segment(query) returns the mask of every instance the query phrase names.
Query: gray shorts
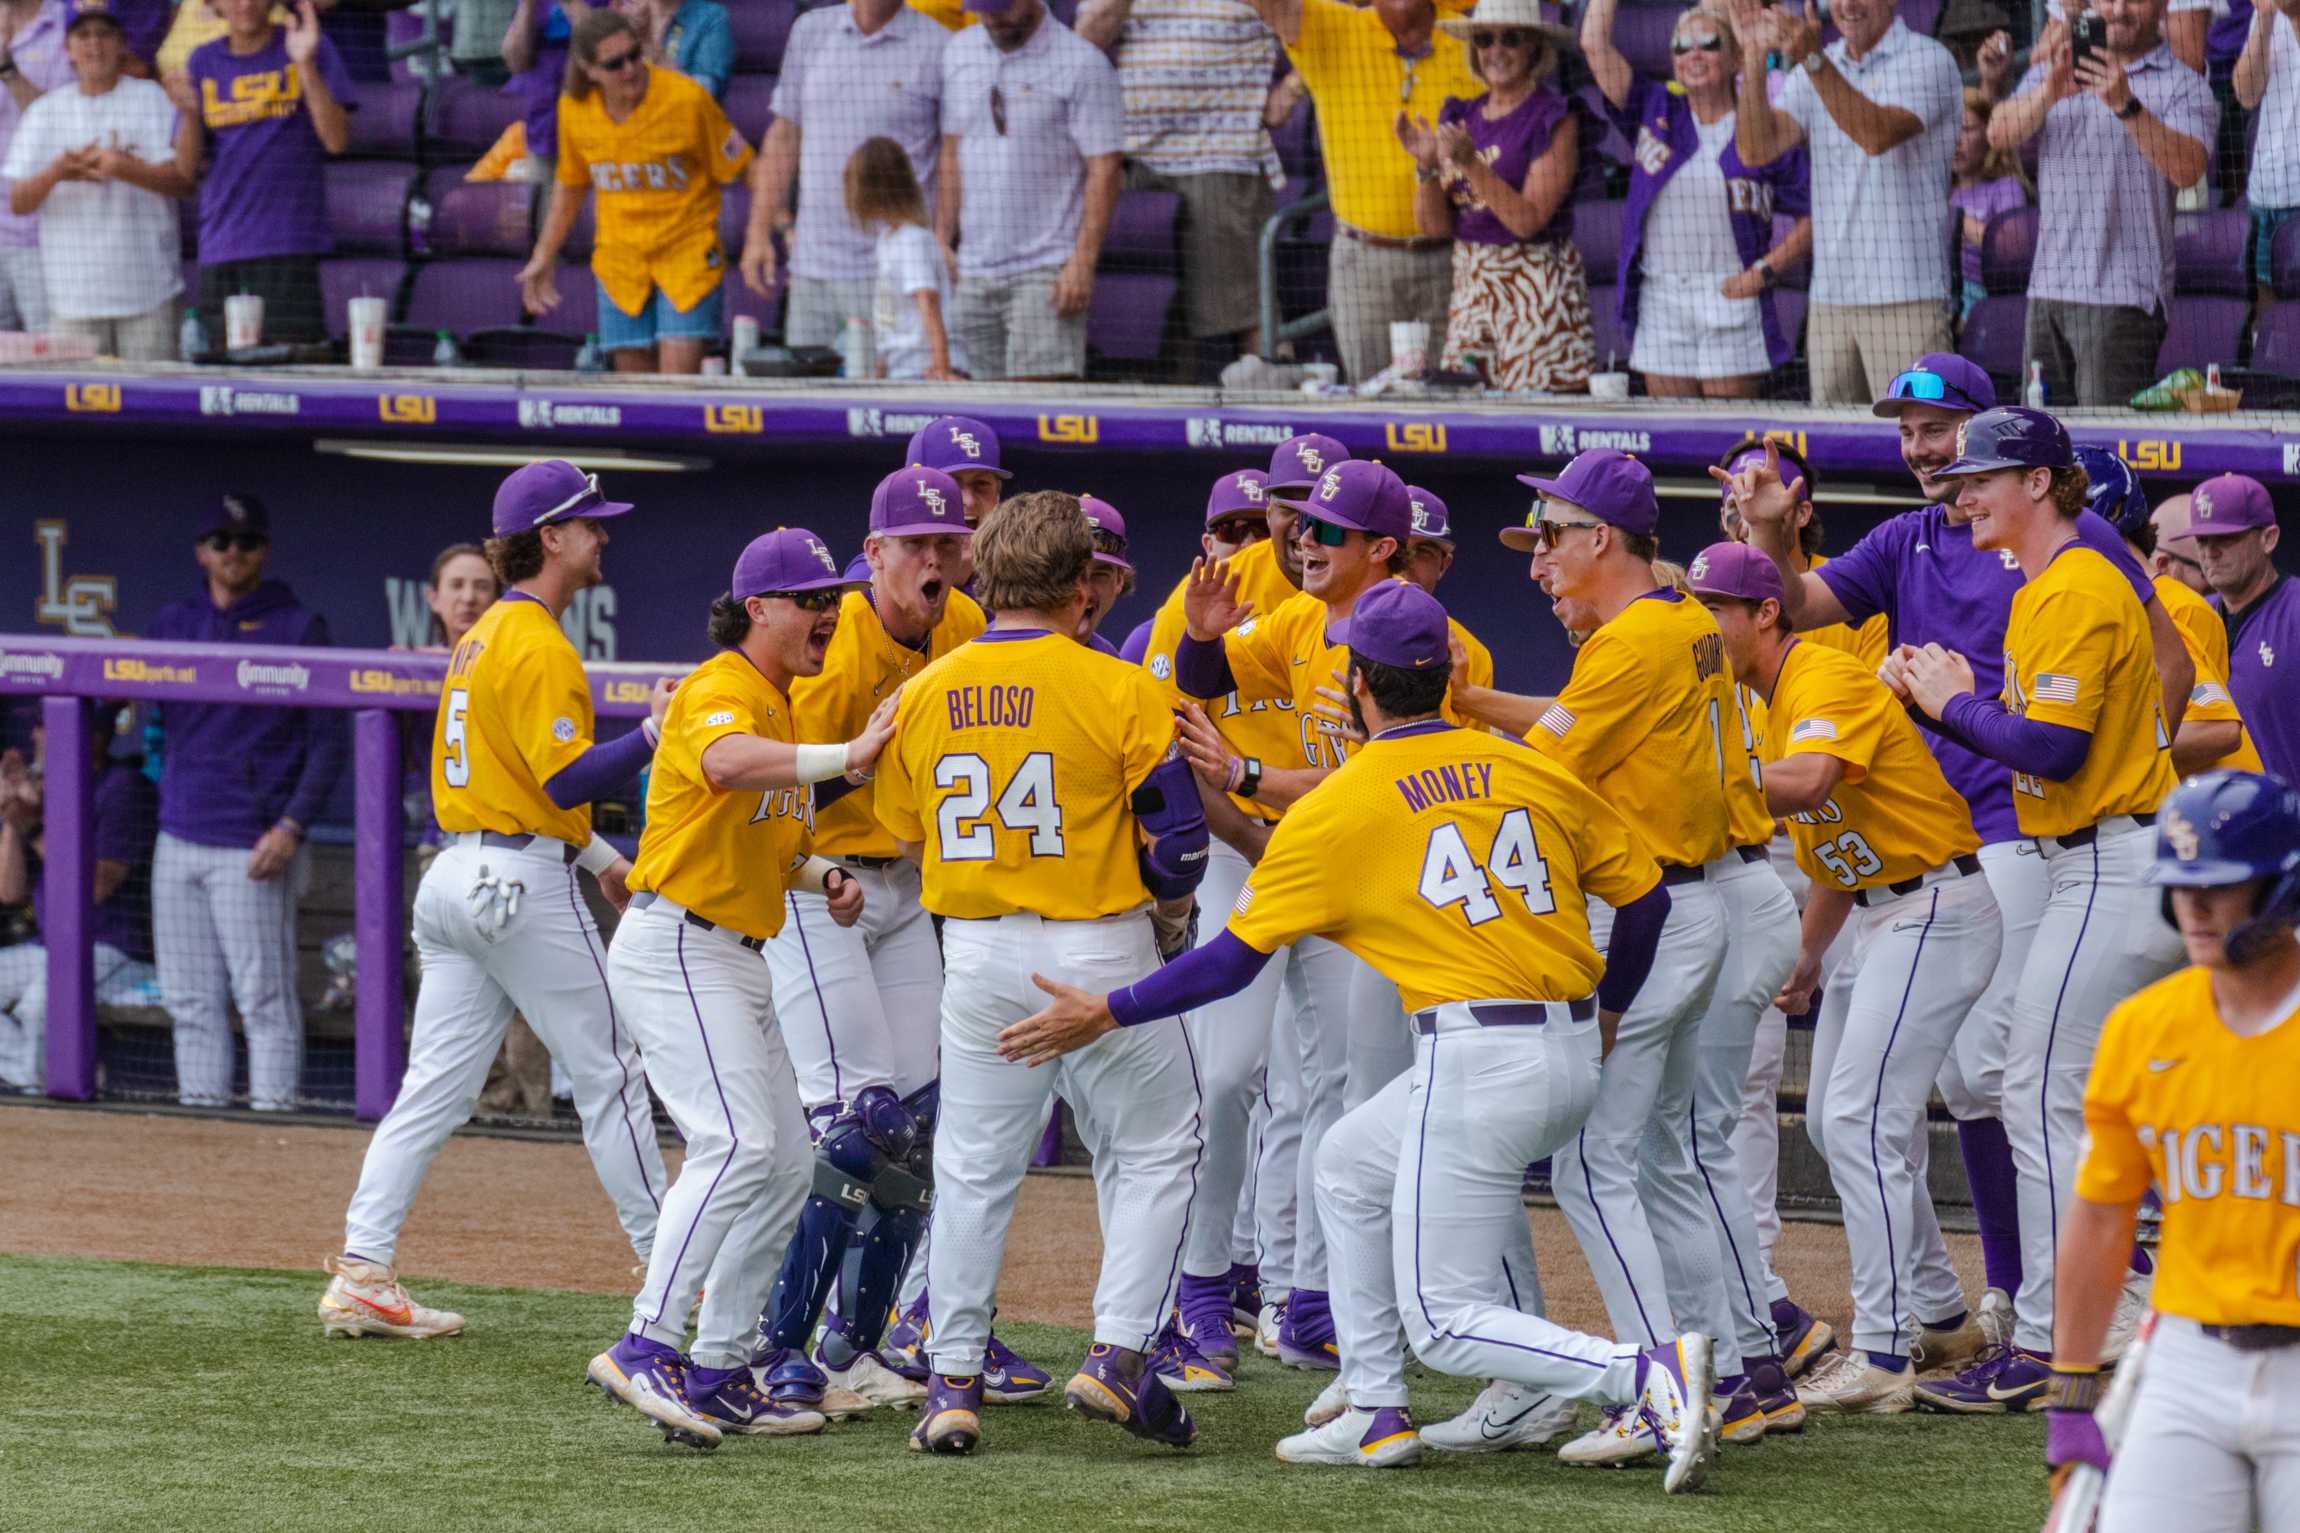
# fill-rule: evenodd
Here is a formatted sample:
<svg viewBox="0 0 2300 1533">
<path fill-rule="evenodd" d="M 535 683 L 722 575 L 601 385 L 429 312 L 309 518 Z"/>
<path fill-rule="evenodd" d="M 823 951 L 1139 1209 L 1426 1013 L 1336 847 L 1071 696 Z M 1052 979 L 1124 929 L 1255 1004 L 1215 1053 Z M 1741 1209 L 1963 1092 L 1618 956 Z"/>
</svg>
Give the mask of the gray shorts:
<svg viewBox="0 0 2300 1533">
<path fill-rule="evenodd" d="M 973 377 L 983 380 L 1083 377 L 1085 370 L 1087 333 L 1086 311 L 1065 319 L 1054 312 L 1053 293 L 1058 268 L 1047 268 L 998 278 L 961 277 L 954 294 L 952 332 L 970 361 Z"/>
<path fill-rule="evenodd" d="M 790 346 L 835 346 L 848 318 L 861 318 L 868 325 L 875 311 L 875 275 L 851 279 L 822 279 L 793 276 L 789 282 L 783 341 Z"/>
<path fill-rule="evenodd" d="M 1124 184 L 1128 190 L 1160 190 L 1176 192 L 1183 205 L 1182 248 L 1189 333 L 1194 339 L 1234 334 L 1258 324 L 1259 275 L 1257 257 L 1261 227 L 1275 211 L 1275 195 L 1266 178 L 1255 173 L 1212 173 L 1171 177 L 1129 160 Z"/>
</svg>

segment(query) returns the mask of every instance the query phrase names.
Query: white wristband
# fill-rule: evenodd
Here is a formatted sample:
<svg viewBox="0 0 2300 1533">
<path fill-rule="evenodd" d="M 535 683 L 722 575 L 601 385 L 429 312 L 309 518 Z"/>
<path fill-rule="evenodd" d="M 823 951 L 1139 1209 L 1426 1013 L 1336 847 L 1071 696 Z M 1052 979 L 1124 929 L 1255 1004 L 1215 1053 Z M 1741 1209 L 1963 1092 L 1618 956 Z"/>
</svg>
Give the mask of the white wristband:
<svg viewBox="0 0 2300 1533">
<path fill-rule="evenodd" d="M 641 728 L 648 741 L 650 748 L 658 747 L 660 743 L 661 732 L 660 727 L 652 716 L 642 719 Z"/>
<path fill-rule="evenodd" d="M 846 772 L 849 746 L 842 743 L 837 745 L 805 744 L 795 746 L 795 775 L 797 784 L 813 784 L 842 776 Z"/>
<path fill-rule="evenodd" d="M 832 873 L 846 873 L 842 865 L 819 855 L 810 855 L 792 871 L 789 882 L 793 888 L 828 893 L 827 880 Z"/>
<path fill-rule="evenodd" d="M 596 877 L 620 859 L 621 853 L 606 839 L 594 833 L 589 842 L 577 855 L 576 864 Z"/>
</svg>

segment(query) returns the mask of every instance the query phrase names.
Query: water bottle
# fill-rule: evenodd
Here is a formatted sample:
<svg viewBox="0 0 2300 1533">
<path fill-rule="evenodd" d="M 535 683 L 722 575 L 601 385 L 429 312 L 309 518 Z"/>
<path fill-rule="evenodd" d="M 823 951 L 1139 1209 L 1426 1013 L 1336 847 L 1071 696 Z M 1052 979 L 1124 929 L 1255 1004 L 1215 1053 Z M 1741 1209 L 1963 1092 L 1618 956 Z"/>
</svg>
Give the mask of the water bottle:
<svg viewBox="0 0 2300 1533">
<path fill-rule="evenodd" d="M 2041 362 L 2032 361 L 2029 365 L 2027 381 L 2023 393 L 2023 404 L 2031 408 L 2044 409 L 2046 404 L 2046 391 L 2042 376 Z"/>
<path fill-rule="evenodd" d="M 461 364 L 460 352 L 451 332 L 445 329 L 436 331 L 432 363 L 434 367 L 451 368 Z"/>
<path fill-rule="evenodd" d="M 575 357 L 574 366 L 579 373 L 600 373 L 606 371 L 605 359 L 598 345 L 595 333 L 587 333 L 584 340 Z"/>
<path fill-rule="evenodd" d="M 862 316 L 849 316 L 838 337 L 838 349 L 842 359 L 841 376 L 850 379 L 870 379 L 875 371 L 874 347 L 871 320 Z"/>
<path fill-rule="evenodd" d="M 196 309 L 187 306 L 179 334 L 179 357 L 183 362 L 193 362 L 208 352 L 207 336 Z"/>
</svg>

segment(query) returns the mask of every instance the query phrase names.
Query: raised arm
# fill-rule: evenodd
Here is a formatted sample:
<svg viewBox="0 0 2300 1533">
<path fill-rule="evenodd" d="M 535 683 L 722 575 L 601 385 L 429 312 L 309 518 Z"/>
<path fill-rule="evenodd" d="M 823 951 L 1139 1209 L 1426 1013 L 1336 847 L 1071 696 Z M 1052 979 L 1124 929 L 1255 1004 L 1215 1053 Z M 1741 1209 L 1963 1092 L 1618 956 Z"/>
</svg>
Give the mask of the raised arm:
<svg viewBox="0 0 2300 1533">
<path fill-rule="evenodd" d="M 326 70 L 315 67 L 322 45 L 320 25 L 311 0 L 299 0 L 284 26 L 286 54 L 299 71 L 306 108 L 310 112 L 314 131 L 324 149 L 331 155 L 342 154 L 349 145 L 348 109 L 337 98 L 328 82 Z"/>
<path fill-rule="evenodd" d="M 1090 0 L 1078 10 L 1074 29 L 1077 35 L 1097 48 L 1108 51 L 1114 48 L 1130 15 L 1133 0 Z"/>
<path fill-rule="evenodd" d="M 1617 109 L 1625 104 L 1633 79 L 1633 71 L 1627 60 L 1613 45 L 1611 37 L 1617 14 L 1618 0 L 1591 0 L 1581 25 L 1580 42 L 1590 73 L 1609 103 Z"/>
<path fill-rule="evenodd" d="M 1757 0 L 1729 0 L 1729 9 L 1742 52 L 1742 77 L 1737 97 L 1735 142 L 1738 155 L 1752 170 L 1770 163 L 1803 140 L 1803 132 L 1795 119 L 1773 106 L 1767 86 L 1767 41 L 1774 28 L 1772 18 L 1782 13 L 1761 7 Z"/>
<path fill-rule="evenodd" d="M 1923 133 L 1923 120 L 1908 109 L 1878 104 L 1859 91 L 1837 68 L 1821 47 L 1819 16 L 1811 0 L 1807 0 L 1801 17 L 1781 6 L 1769 14 L 1772 46 L 1791 67 L 1804 67 L 1810 57 L 1819 61 L 1809 72 L 1817 98 L 1839 126 L 1868 156 L 1880 156 Z M 1750 100 L 1745 89 L 1741 98 L 1741 109 L 1746 112 Z"/>
</svg>

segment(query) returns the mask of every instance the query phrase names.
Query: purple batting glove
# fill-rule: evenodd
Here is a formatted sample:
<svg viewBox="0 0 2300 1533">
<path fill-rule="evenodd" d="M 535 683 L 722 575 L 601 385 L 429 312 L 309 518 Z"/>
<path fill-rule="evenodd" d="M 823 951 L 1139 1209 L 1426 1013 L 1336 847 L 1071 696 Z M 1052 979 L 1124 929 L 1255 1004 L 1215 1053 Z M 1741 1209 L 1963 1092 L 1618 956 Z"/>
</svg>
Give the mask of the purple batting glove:
<svg viewBox="0 0 2300 1533">
<path fill-rule="evenodd" d="M 2103 1471 L 2110 1467 L 2110 1455 L 2095 1417 L 2091 1410 L 2047 1410 L 2046 1462 L 2049 1468 L 2056 1469 L 2079 1463 L 2089 1464 Z"/>
</svg>

